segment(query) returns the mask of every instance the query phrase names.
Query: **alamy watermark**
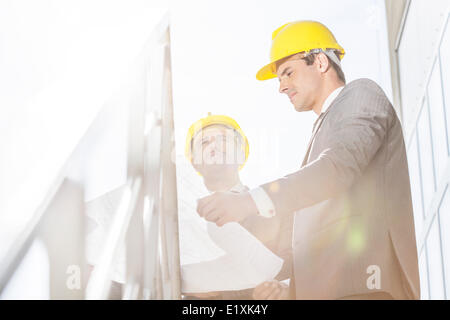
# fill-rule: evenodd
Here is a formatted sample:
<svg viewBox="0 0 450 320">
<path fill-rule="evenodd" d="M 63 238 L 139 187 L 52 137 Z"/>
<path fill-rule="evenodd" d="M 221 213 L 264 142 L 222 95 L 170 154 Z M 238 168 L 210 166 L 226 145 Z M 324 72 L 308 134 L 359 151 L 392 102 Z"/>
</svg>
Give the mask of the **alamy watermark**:
<svg viewBox="0 0 450 320">
<path fill-rule="evenodd" d="M 369 265 L 366 270 L 367 274 L 371 274 L 370 275 L 367 279 L 366 284 L 368 289 L 372 290 L 377 289 L 381 289 L 381 270 L 379 266 L 377 265 Z"/>
<path fill-rule="evenodd" d="M 68 274 L 68 276 L 66 280 L 66 287 L 70 290 L 80 290 L 81 288 L 81 268 L 77 265 L 69 265 L 66 270 L 66 274 Z"/>
</svg>

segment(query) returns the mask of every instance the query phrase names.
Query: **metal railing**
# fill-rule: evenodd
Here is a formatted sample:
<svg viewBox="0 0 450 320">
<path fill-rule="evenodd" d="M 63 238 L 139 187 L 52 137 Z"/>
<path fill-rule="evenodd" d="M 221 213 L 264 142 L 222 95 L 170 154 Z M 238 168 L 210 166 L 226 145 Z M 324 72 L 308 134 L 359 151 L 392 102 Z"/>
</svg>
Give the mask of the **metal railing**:
<svg viewBox="0 0 450 320">
<path fill-rule="evenodd" d="M 89 276 L 85 250 L 86 222 L 84 194 L 85 185 L 70 178 L 68 168 L 72 161 L 89 161 L 89 156 L 81 157 L 74 152 L 65 165 L 31 220 L 0 263 L 0 295 L 4 292 L 36 238 L 44 240 L 48 255 L 50 280 L 49 287 L 50 299 L 108 299 L 112 283 L 111 274 L 120 245 L 124 245 L 126 249 L 126 276 L 122 288 L 122 299 L 181 299 L 176 176 L 175 164 L 171 157 L 174 146 L 173 138 L 174 132 L 170 51 L 170 38 L 169 19 L 166 15 L 153 32 L 130 72 L 132 80 L 132 99 L 138 103 L 129 103 L 127 124 L 128 128 L 127 167 L 127 181 L 116 211 L 111 213 L 112 220 L 99 259 Z M 67 269 L 71 266 L 77 266 L 83 279 L 81 287 L 74 289 L 67 285 L 68 279 Z M 97 118 L 90 127 L 100 125 Z M 91 138 L 88 132 L 80 141 Z"/>
</svg>

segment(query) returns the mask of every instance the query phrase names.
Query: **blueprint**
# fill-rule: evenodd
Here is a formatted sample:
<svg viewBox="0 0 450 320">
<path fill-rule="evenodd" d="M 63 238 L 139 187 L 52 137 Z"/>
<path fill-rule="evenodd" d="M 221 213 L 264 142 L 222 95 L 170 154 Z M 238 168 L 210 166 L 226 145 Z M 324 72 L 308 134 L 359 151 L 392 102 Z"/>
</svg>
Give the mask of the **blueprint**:
<svg viewBox="0 0 450 320">
<path fill-rule="evenodd" d="M 238 290 L 252 288 L 265 281 L 273 280 L 280 270 L 283 264 L 283 260 L 266 247 L 257 238 L 238 223 L 232 222 L 220 227 L 201 218 L 196 211 L 196 200 L 209 193 L 200 186 L 189 186 L 189 188 L 183 188 L 184 192 L 180 192 L 179 217 L 180 257 L 181 267 L 182 293 L 194 293 L 231 290 Z"/>
</svg>

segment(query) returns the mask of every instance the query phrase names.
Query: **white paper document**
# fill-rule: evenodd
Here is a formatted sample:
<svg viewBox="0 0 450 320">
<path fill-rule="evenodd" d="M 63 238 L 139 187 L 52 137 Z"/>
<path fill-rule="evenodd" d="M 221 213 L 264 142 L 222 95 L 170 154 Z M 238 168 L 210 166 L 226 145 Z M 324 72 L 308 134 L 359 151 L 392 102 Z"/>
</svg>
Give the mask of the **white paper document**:
<svg viewBox="0 0 450 320">
<path fill-rule="evenodd" d="M 254 236 L 238 223 L 229 223 L 219 227 L 198 217 L 197 219 L 190 219 L 189 223 L 183 225 L 180 229 L 182 290 L 183 293 L 195 293 L 215 291 L 238 290 L 252 288 L 265 281 L 272 280 L 279 272 L 284 261 L 267 248 Z"/>
</svg>

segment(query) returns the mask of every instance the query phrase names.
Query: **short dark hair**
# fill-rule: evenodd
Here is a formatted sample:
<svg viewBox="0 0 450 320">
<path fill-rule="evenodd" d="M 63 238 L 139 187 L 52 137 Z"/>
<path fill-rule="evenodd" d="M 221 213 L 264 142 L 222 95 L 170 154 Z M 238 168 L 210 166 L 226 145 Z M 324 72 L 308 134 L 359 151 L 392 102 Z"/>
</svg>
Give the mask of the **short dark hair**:
<svg viewBox="0 0 450 320">
<path fill-rule="evenodd" d="M 332 67 L 336 72 L 337 75 L 340 80 L 345 84 L 346 82 L 345 76 L 341 68 L 325 54 L 328 60 Z M 301 59 L 305 60 L 305 61 L 307 65 L 311 65 L 314 63 L 316 56 L 320 53 L 312 53 Z M 339 58 L 338 54 L 335 55 L 337 56 L 339 60 Z"/>
</svg>

